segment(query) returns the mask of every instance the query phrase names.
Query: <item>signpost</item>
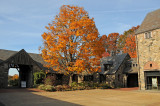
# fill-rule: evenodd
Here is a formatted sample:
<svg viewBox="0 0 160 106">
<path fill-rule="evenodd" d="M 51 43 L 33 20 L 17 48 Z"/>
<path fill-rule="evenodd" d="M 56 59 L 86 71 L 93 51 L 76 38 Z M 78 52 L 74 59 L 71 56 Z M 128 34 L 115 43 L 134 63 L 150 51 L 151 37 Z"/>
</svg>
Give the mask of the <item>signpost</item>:
<svg viewBox="0 0 160 106">
<path fill-rule="evenodd" d="M 21 86 L 22 88 L 26 88 L 26 81 L 21 81 Z"/>
</svg>

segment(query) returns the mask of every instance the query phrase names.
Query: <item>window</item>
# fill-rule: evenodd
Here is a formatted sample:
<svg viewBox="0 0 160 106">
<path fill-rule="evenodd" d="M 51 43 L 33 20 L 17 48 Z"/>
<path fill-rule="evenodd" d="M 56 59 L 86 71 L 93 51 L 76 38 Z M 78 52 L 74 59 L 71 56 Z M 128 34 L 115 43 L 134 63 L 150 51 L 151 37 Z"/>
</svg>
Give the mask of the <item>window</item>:
<svg viewBox="0 0 160 106">
<path fill-rule="evenodd" d="M 150 67 L 152 67 L 152 64 L 150 64 Z"/>
<path fill-rule="evenodd" d="M 120 74 L 118 74 L 118 81 L 120 81 Z"/>
<path fill-rule="evenodd" d="M 135 67 L 135 64 L 133 64 L 133 67 Z"/>
<path fill-rule="evenodd" d="M 146 40 L 147 39 L 152 38 L 152 36 L 151 32 L 146 32 L 144 36 Z"/>
<path fill-rule="evenodd" d="M 104 64 L 104 71 L 106 71 L 110 70 L 111 66 L 110 64 Z"/>
<path fill-rule="evenodd" d="M 56 74 L 56 80 L 62 80 L 63 74 Z"/>
<path fill-rule="evenodd" d="M 86 75 L 88 76 L 84 76 L 84 81 L 93 81 L 93 75 Z"/>
</svg>

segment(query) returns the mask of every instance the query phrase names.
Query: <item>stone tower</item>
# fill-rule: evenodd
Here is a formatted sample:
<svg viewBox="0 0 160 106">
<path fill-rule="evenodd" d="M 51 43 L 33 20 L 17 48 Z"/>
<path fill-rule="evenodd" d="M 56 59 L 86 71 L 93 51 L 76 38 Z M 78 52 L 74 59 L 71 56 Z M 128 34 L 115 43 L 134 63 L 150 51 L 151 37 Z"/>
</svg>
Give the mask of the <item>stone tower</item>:
<svg viewBox="0 0 160 106">
<path fill-rule="evenodd" d="M 137 52 L 137 61 L 139 65 L 139 86 L 141 90 L 152 89 L 160 89 L 160 9 L 159 9 L 152 12 L 148 13 L 141 25 L 139 29 L 137 30 L 136 34 Z"/>
</svg>

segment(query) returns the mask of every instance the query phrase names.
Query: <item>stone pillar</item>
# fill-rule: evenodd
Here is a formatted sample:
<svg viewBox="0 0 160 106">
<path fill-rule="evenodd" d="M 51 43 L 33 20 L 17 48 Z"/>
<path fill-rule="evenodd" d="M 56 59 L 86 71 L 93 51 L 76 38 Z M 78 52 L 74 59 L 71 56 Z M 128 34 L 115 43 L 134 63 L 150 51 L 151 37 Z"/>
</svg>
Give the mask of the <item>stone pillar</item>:
<svg viewBox="0 0 160 106">
<path fill-rule="evenodd" d="M 4 78 L 3 79 L 4 75 L 3 77 L 4 73 L 3 74 L 4 70 L 4 65 L 2 63 L 0 66 L 0 88 L 3 88 L 3 84 Z"/>
<path fill-rule="evenodd" d="M 141 84 L 140 88 L 141 90 L 145 90 L 145 80 L 144 73 L 143 69 L 140 69 L 140 86 Z"/>
<path fill-rule="evenodd" d="M 83 81 L 84 76 L 80 75 L 78 75 L 78 83 L 84 82 Z"/>
<path fill-rule="evenodd" d="M 125 74 L 123 80 L 123 85 L 125 86 L 122 86 L 126 88 L 127 86 L 127 81 L 128 75 Z"/>
<path fill-rule="evenodd" d="M 4 63 L 3 65 L 2 74 L 3 76 L 2 81 L 3 79 L 2 84 L 3 82 L 2 86 L 3 88 L 7 88 L 8 86 L 8 72 L 9 70 L 8 63 Z"/>
</svg>

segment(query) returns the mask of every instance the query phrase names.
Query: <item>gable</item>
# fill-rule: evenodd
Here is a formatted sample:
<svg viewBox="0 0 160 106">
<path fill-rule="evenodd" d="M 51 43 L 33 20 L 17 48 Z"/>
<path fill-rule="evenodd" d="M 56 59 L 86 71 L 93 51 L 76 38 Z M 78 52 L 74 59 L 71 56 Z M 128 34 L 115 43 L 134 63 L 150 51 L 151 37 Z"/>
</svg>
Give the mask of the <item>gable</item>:
<svg viewBox="0 0 160 106">
<path fill-rule="evenodd" d="M 124 54 L 118 55 L 111 57 L 102 58 L 101 61 L 101 69 L 103 74 L 115 74 L 125 59 L 127 57 L 131 57 L 126 53 Z M 104 64 L 108 64 L 108 62 L 112 62 L 113 64 L 110 70 L 105 72 L 104 68 Z"/>
<path fill-rule="evenodd" d="M 4 61 L 6 62 L 16 64 L 30 65 L 34 65 L 35 63 L 35 62 L 23 48 L 22 50 L 8 58 L 8 59 Z"/>
</svg>

